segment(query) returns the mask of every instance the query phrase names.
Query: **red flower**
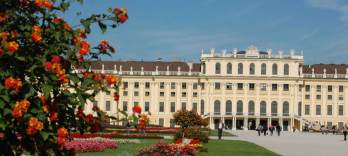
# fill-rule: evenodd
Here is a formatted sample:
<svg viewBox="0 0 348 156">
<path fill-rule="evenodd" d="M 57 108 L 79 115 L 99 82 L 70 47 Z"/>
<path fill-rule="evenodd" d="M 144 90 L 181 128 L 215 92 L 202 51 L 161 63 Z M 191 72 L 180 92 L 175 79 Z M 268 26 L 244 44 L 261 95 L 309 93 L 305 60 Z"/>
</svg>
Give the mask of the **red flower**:
<svg viewBox="0 0 348 156">
<path fill-rule="evenodd" d="M 182 144 L 182 142 L 183 142 L 181 138 L 179 138 L 175 140 L 175 144 Z"/>
<path fill-rule="evenodd" d="M 93 115 L 92 114 L 88 114 L 86 117 L 86 122 L 88 123 L 92 123 L 94 119 Z"/>
<path fill-rule="evenodd" d="M 52 63 L 50 62 L 45 62 L 44 65 L 45 70 L 49 71 L 52 70 Z"/>
<path fill-rule="evenodd" d="M 123 23 L 127 21 L 128 19 L 128 15 L 119 15 L 118 17 L 118 21 L 121 23 Z"/>
<path fill-rule="evenodd" d="M 51 122 L 55 122 L 58 118 L 58 113 L 56 112 L 51 112 L 50 117 L 49 118 Z"/>
<path fill-rule="evenodd" d="M 0 49 L 0 56 L 1 58 L 4 53 L 2 49 Z"/>
<path fill-rule="evenodd" d="M 132 108 L 132 109 L 134 113 L 136 113 L 140 114 L 141 112 L 141 107 L 137 105 Z"/>
<path fill-rule="evenodd" d="M 52 57 L 51 62 L 54 63 L 60 63 L 61 60 L 60 56 L 56 55 L 52 55 Z"/>
<path fill-rule="evenodd" d="M 8 51 L 12 52 L 13 53 L 17 51 L 19 47 L 19 44 L 17 42 L 13 41 L 12 41 L 8 43 L 7 46 Z"/>
<path fill-rule="evenodd" d="M 22 84 L 22 83 L 20 79 L 15 79 L 12 77 L 8 77 L 7 79 L 6 77 L 4 84 L 5 82 L 5 88 L 8 89 L 13 89 L 17 91 L 15 92 L 19 92 L 20 88 L 21 90 Z"/>
<path fill-rule="evenodd" d="M 101 74 L 96 74 L 95 76 L 94 74 L 93 80 L 98 81 L 102 80 L 103 78 Z"/>
<path fill-rule="evenodd" d="M 66 137 L 68 134 L 67 128 L 66 130 L 64 127 L 62 127 L 58 129 L 57 133 L 58 137 Z"/>
<path fill-rule="evenodd" d="M 79 51 L 80 55 L 85 55 L 89 52 L 90 48 L 89 50 L 90 47 L 90 44 L 88 42 L 84 41 L 82 41 L 80 46 L 81 46 Z"/>
<path fill-rule="evenodd" d="M 32 41 L 36 43 L 40 42 L 42 39 L 41 35 L 38 33 L 32 33 L 31 38 L 32 36 Z"/>
<path fill-rule="evenodd" d="M 64 21 L 63 20 L 62 18 L 54 18 L 52 21 L 52 23 L 59 24 Z"/>
<path fill-rule="evenodd" d="M 199 144 L 200 143 L 199 139 L 195 138 L 193 140 L 192 138 L 189 144 Z"/>
<path fill-rule="evenodd" d="M 98 106 L 93 106 L 92 110 L 95 111 L 99 111 L 100 110 Z"/>
<path fill-rule="evenodd" d="M 115 14 L 117 18 L 117 22 L 124 23 L 126 20 L 127 22 L 128 17 L 127 12 L 129 11 L 125 8 L 115 8 L 114 10 L 114 14 Z"/>
<path fill-rule="evenodd" d="M 120 95 L 116 92 L 114 94 L 114 100 L 117 102 L 119 102 Z"/>
</svg>

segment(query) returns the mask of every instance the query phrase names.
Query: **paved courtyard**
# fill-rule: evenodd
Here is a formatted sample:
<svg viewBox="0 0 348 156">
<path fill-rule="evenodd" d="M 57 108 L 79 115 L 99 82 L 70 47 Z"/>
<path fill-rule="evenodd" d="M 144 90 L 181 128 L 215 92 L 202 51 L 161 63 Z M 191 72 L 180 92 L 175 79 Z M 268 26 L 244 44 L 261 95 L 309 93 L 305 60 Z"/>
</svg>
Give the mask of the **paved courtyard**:
<svg viewBox="0 0 348 156">
<path fill-rule="evenodd" d="M 317 133 L 298 133 L 300 132 L 295 133 L 287 132 L 281 133 L 281 136 L 258 136 L 256 131 L 229 131 L 232 133 L 238 135 L 238 137 L 226 137 L 223 139 L 234 140 L 243 140 L 255 143 L 277 153 L 281 155 L 288 156 L 348 156 L 348 141 L 344 142 L 342 135 L 331 135 L 333 134 L 324 135 Z"/>
</svg>

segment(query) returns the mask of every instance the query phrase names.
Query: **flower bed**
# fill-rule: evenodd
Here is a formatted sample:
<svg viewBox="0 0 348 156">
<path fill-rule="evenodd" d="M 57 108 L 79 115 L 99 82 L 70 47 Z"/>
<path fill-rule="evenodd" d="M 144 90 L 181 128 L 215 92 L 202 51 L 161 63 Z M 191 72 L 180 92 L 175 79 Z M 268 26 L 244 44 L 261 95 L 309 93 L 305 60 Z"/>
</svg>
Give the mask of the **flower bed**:
<svg viewBox="0 0 348 156">
<path fill-rule="evenodd" d="M 136 154 L 136 156 L 151 156 L 156 155 L 171 156 L 178 155 L 183 156 L 181 155 L 188 156 L 196 156 L 198 155 L 197 151 L 194 147 L 190 145 L 178 144 L 167 144 L 162 141 L 159 142 L 159 143 L 152 145 L 153 146 L 147 148 L 147 147 L 144 148 L 139 150 Z"/>
<path fill-rule="evenodd" d="M 138 144 L 142 142 L 138 139 L 119 139 L 113 138 L 115 139 L 105 138 L 100 137 L 96 137 L 94 138 L 74 138 L 74 140 L 80 141 L 87 140 L 102 141 L 106 140 L 111 141 L 115 141 L 119 144 Z"/>
<path fill-rule="evenodd" d="M 177 128 L 166 128 L 155 127 L 151 128 L 146 128 L 143 130 L 147 133 L 169 133 L 173 134 L 178 132 L 180 130 Z M 140 132 L 140 130 L 138 129 L 119 129 L 117 130 L 105 130 L 108 132 L 114 132 L 123 133 L 132 132 L 132 133 L 136 132 Z"/>
<path fill-rule="evenodd" d="M 86 133 L 84 134 L 74 133 L 70 135 L 72 136 L 70 137 L 75 138 L 93 138 L 97 137 L 106 138 L 139 138 L 137 139 L 145 138 L 150 139 L 148 138 L 155 139 L 163 139 L 163 137 L 158 135 L 152 134 L 129 134 L 111 133 L 107 133 L 103 134 L 97 133 L 98 134 L 92 133 Z"/>
<path fill-rule="evenodd" d="M 78 152 L 100 152 L 110 148 L 110 149 L 114 149 L 118 147 L 118 145 L 116 141 L 106 140 L 72 140 L 74 141 L 70 141 L 64 144 L 64 148 L 68 150 L 72 150 Z"/>
</svg>

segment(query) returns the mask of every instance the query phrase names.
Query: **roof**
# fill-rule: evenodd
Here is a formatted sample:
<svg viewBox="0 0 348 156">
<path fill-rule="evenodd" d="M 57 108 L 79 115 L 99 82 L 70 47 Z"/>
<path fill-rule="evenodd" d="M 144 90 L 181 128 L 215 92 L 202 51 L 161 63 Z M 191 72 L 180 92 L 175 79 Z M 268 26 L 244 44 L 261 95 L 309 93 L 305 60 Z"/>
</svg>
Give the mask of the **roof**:
<svg viewBox="0 0 348 156">
<path fill-rule="evenodd" d="M 335 74 L 335 69 L 337 70 L 337 74 L 346 74 L 348 66 L 348 64 L 315 64 L 311 65 L 303 65 L 302 72 L 305 74 L 312 74 L 312 69 L 314 69 L 314 73 L 317 74 L 324 74 L 324 69 L 326 69 L 326 74 Z"/>
<path fill-rule="evenodd" d="M 133 68 L 133 71 L 141 71 L 142 66 L 144 69 L 142 70 L 147 71 L 156 71 L 156 66 L 158 67 L 158 71 L 167 71 L 167 67 L 169 67 L 169 71 L 178 71 L 179 66 L 180 67 L 180 71 L 185 72 L 189 72 L 189 70 L 191 65 L 191 72 L 200 72 L 201 70 L 200 71 L 201 66 L 200 63 L 192 63 L 177 61 L 170 61 L 166 62 L 158 61 L 101 61 L 90 61 L 92 70 L 95 69 L 102 69 L 102 63 L 104 66 L 104 70 L 114 70 L 116 64 L 116 70 L 120 72 L 120 68 L 122 65 L 122 71 L 130 71 L 131 67 Z"/>
</svg>

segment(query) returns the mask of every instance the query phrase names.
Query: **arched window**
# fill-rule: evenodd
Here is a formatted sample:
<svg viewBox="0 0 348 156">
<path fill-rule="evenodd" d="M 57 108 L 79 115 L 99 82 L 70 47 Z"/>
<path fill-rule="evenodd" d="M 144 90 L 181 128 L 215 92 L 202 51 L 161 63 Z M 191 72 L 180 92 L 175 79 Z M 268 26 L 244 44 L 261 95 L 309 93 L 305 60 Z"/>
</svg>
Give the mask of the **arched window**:
<svg viewBox="0 0 348 156">
<path fill-rule="evenodd" d="M 274 100 L 271 104 L 271 115 L 273 116 L 277 116 L 278 109 L 277 106 L 277 102 L 275 101 Z"/>
<path fill-rule="evenodd" d="M 289 65 L 288 64 L 284 64 L 284 75 L 289 75 Z"/>
<path fill-rule="evenodd" d="M 243 115 L 243 103 L 240 99 L 237 103 L 237 115 Z"/>
<path fill-rule="evenodd" d="M 202 65 L 202 70 L 203 74 L 206 74 L 206 64 L 204 62 Z"/>
<path fill-rule="evenodd" d="M 229 63 L 227 65 L 227 74 L 232 74 L 232 65 L 233 64 Z"/>
<path fill-rule="evenodd" d="M 267 105 L 265 101 L 261 101 L 260 104 L 260 115 L 262 116 L 266 116 L 267 114 L 266 113 L 267 109 Z"/>
<path fill-rule="evenodd" d="M 226 115 L 232 115 L 232 104 L 231 100 L 227 100 L 229 101 L 226 101 L 226 111 L 225 109 Z"/>
<path fill-rule="evenodd" d="M 262 63 L 261 68 L 261 75 L 266 75 L 267 68 L 265 63 Z"/>
<path fill-rule="evenodd" d="M 248 106 L 248 114 L 250 115 L 254 115 L 255 111 L 255 106 L 254 101 L 249 101 Z"/>
<path fill-rule="evenodd" d="M 238 74 L 243 74 L 243 65 L 244 64 L 240 63 L 238 65 Z"/>
<path fill-rule="evenodd" d="M 204 115 L 204 100 L 201 100 L 200 110 L 200 114 L 203 115 Z"/>
<path fill-rule="evenodd" d="M 272 75 L 277 75 L 278 73 L 278 68 L 277 64 L 273 64 L 272 67 Z"/>
<path fill-rule="evenodd" d="M 289 102 L 285 101 L 284 103 L 283 101 L 283 116 L 289 116 Z"/>
<path fill-rule="evenodd" d="M 249 67 L 249 73 L 250 75 L 254 75 L 255 73 L 255 64 L 253 63 L 251 63 Z"/>
<path fill-rule="evenodd" d="M 221 74 L 221 64 L 220 63 L 216 63 L 215 66 L 215 74 Z"/>
<path fill-rule="evenodd" d="M 214 103 L 214 115 L 220 115 L 220 101 L 218 100 L 217 99 Z"/>
</svg>

